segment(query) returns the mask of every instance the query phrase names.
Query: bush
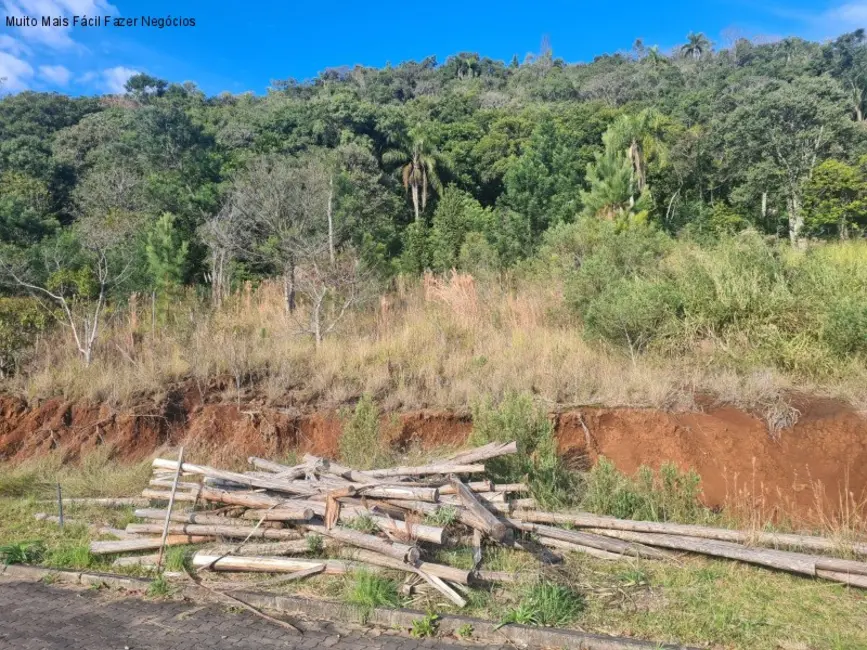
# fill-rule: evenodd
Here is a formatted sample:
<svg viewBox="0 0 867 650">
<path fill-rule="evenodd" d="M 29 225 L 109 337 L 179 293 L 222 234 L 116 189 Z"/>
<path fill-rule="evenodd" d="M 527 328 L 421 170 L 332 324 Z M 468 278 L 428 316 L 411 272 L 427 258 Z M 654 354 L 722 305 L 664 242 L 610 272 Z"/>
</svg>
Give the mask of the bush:
<svg viewBox="0 0 867 650">
<path fill-rule="evenodd" d="M 588 305 L 584 315 L 585 332 L 588 337 L 601 339 L 628 348 L 632 353 L 642 351 L 652 342 L 663 338 L 676 327 L 675 323 L 678 309 L 678 295 L 669 283 L 638 279 L 616 281 Z"/>
<path fill-rule="evenodd" d="M 662 465 L 658 473 L 645 466 L 640 468 L 634 477 L 629 477 L 620 472 L 608 458 L 600 457 L 597 463 L 587 475 L 584 496 L 581 504 L 582 508 L 595 513 L 625 519 L 649 521 L 675 521 L 683 523 L 698 523 L 707 521 L 711 513 L 700 503 L 700 478 L 695 471 L 681 472 L 674 464 L 668 463 Z"/>
<path fill-rule="evenodd" d="M 26 297 L 5 297 L 0 299 L 0 377 L 4 377 L 14 373 L 19 365 L 22 354 L 29 348 L 34 345 L 39 335 L 46 331 L 52 317 L 35 299 Z"/>
<path fill-rule="evenodd" d="M 488 474 L 497 482 L 510 482 L 527 481 L 535 498 L 545 506 L 565 505 L 575 501 L 577 486 L 576 476 L 565 467 L 557 452 L 553 426 L 544 410 L 537 408 L 529 395 L 509 394 L 497 406 L 489 399 L 482 400 L 473 405 L 473 430 L 468 443 L 473 446 L 480 446 L 495 441 L 507 442 L 517 440 L 518 453 L 485 462 Z"/>
<path fill-rule="evenodd" d="M 339 442 L 340 457 L 342 462 L 356 469 L 364 470 L 378 468 L 388 465 L 392 459 L 388 447 L 382 439 L 379 424 L 379 410 L 376 404 L 369 395 L 364 395 L 357 404 L 354 413 L 350 416 L 343 415 L 345 423 Z"/>
<path fill-rule="evenodd" d="M 845 299 L 831 305 L 827 313 L 822 331 L 822 338 L 832 351 L 841 357 L 854 354 L 867 354 L 867 298 L 857 301 L 853 299 Z"/>
</svg>

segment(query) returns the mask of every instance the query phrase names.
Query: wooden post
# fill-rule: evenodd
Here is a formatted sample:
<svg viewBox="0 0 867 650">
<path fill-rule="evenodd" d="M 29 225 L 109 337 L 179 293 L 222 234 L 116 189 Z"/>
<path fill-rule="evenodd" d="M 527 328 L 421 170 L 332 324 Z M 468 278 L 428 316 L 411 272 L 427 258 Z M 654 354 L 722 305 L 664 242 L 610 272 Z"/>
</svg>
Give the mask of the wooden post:
<svg viewBox="0 0 867 650">
<path fill-rule="evenodd" d="M 62 490 L 59 481 L 56 485 L 57 498 L 58 504 L 58 519 L 59 527 L 62 531 L 64 527 L 64 517 L 62 497 Z"/>
<path fill-rule="evenodd" d="M 157 572 L 159 573 L 161 569 L 164 552 L 166 538 L 168 537 L 171 516 L 177 490 L 179 480 L 182 472 L 184 451 L 182 445 L 179 450 L 178 463 L 169 499 L 162 533 L 161 542 L 157 563 Z"/>
</svg>

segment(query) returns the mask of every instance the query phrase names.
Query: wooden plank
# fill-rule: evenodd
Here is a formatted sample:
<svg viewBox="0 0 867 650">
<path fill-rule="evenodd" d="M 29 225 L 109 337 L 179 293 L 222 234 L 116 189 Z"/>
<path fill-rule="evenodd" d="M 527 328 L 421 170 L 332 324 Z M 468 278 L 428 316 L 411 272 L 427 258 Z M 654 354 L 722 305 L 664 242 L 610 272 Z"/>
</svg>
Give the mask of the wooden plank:
<svg viewBox="0 0 867 650">
<path fill-rule="evenodd" d="M 508 526 L 482 505 L 476 495 L 471 491 L 456 477 L 452 476 L 450 480 L 451 485 L 455 488 L 462 505 L 466 508 L 477 521 L 479 525 L 473 527 L 479 529 L 488 536 L 498 542 L 505 543 L 511 539 L 511 533 Z"/>
</svg>

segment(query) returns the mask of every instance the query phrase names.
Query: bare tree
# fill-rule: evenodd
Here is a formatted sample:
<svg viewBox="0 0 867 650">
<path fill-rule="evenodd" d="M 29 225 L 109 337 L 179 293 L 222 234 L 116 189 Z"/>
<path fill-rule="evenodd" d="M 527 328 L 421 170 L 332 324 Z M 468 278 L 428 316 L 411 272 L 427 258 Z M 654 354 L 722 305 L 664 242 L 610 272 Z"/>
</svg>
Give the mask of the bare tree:
<svg viewBox="0 0 867 650">
<path fill-rule="evenodd" d="M 231 263 L 242 254 L 244 238 L 241 230 L 243 223 L 243 217 L 231 201 L 226 203 L 218 213 L 205 221 L 199 229 L 199 234 L 203 242 L 209 247 L 209 257 L 211 293 L 213 307 L 221 307 L 223 300 L 229 295 Z"/>
<path fill-rule="evenodd" d="M 297 268 L 297 288 L 300 295 L 304 298 L 308 308 L 305 321 L 299 321 L 303 332 L 312 336 L 318 349 L 324 337 L 335 329 L 354 306 L 358 305 L 368 297 L 371 280 L 369 273 L 365 271 L 359 258 L 351 251 L 344 251 L 332 261 L 327 251 L 320 246 L 307 251 L 303 257 L 304 263 Z"/>
<path fill-rule="evenodd" d="M 74 227 L 75 240 L 63 237 L 56 239 L 53 247 L 44 247 L 41 274 L 28 265 L 18 265 L 7 255 L 0 254 L 0 267 L 7 281 L 25 290 L 48 307 L 50 313 L 55 314 L 60 309 L 59 323 L 69 328 L 75 346 L 87 366 L 91 364 L 100 329 L 104 310 L 110 290 L 125 279 L 133 260 L 132 256 L 121 254 L 137 224 L 131 214 L 111 212 L 107 216 L 82 218 Z M 83 275 L 63 273 L 70 270 L 70 243 L 78 244 Z M 80 295 L 81 283 L 90 284 L 94 285 L 95 298 Z M 43 277 L 42 281 L 36 279 L 37 275 Z"/>
<path fill-rule="evenodd" d="M 315 159 L 299 160 L 283 157 L 265 156 L 253 161 L 235 181 L 230 198 L 231 209 L 235 211 L 245 237 L 244 247 L 247 255 L 259 257 L 274 264 L 283 274 L 286 308 L 289 313 L 293 312 L 296 304 L 296 269 L 303 251 L 309 249 L 311 239 L 323 237 L 326 227 L 330 188 L 330 175 L 325 166 Z"/>
</svg>

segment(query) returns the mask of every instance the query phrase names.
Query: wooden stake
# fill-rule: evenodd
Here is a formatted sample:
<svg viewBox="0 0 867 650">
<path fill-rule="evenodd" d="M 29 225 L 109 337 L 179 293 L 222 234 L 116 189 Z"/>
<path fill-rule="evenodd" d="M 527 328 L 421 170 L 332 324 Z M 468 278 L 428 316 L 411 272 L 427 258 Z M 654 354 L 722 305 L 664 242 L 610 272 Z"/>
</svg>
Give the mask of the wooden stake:
<svg viewBox="0 0 867 650">
<path fill-rule="evenodd" d="M 171 516 L 183 464 L 183 446 L 180 446 L 177 467 L 169 499 L 162 535 L 162 540 L 159 552 L 157 564 L 157 573 L 161 571 L 163 555 L 164 555 L 165 541 L 168 536 L 169 528 L 171 520 Z"/>
</svg>

